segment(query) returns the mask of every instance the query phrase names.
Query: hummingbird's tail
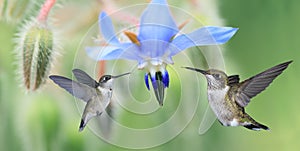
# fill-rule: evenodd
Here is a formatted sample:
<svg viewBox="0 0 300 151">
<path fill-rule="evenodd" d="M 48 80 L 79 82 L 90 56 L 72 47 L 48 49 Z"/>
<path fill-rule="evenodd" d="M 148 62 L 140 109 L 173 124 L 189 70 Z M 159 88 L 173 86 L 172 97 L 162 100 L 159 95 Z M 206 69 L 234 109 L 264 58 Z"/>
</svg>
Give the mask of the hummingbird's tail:
<svg viewBox="0 0 300 151">
<path fill-rule="evenodd" d="M 79 129 L 79 133 L 80 132 L 84 129 L 86 124 L 83 119 L 82 119 L 80 123 Z"/>
<path fill-rule="evenodd" d="M 250 123 L 252 124 L 244 125 L 245 128 L 249 128 L 248 129 L 257 131 L 262 130 L 270 130 L 268 127 L 259 123 L 254 123 L 256 124 Z"/>
<path fill-rule="evenodd" d="M 268 127 L 255 121 L 255 120 L 248 115 L 246 115 L 246 119 L 249 119 L 245 121 L 249 121 L 244 123 L 243 126 L 248 129 L 257 131 L 262 130 L 270 130 Z"/>
</svg>

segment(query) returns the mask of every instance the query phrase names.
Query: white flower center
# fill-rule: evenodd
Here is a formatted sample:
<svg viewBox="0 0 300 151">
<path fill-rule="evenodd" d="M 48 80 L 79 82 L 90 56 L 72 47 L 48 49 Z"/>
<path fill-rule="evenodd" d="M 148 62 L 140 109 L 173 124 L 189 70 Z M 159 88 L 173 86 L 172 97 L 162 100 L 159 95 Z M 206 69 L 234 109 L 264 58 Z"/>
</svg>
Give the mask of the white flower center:
<svg viewBox="0 0 300 151">
<path fill-rule="evenodd" d="M 167 63 L 166 63 L 162 60 L 155 59 L 151 59 L 146 61 L 145 61 L 142 63 L 138 65 L 138 69 L 142 69 L 140 70 L 144 69 L 150 73 L 152 75 L 156 75 L 154 74 L 158 71 L 161 71 L 162 72 L 166 70 L 166 67 Z"/>
</svg>

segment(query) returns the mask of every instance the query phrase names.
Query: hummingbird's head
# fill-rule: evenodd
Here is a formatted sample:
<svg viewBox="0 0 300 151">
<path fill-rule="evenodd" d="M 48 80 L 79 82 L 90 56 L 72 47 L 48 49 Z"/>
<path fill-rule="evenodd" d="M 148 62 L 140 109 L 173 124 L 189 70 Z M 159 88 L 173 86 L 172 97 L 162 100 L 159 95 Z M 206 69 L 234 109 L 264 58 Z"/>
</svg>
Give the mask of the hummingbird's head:
<svg viewBox="0 0 300 151">
<path fill-rule="evenodd" d="M 207 79 L 208 83 L 208 87 L 212 88 L 213 89 L 224 89 L 226 87 L 227 83 L 227 76 L 223 71 L 212 69 L 205 71 L 206 73 L 204 74 Z"/>
<path fill-rule="evenodd" d="M 103 75 L 99 80 L 99 85 L 104 88 L 112 88 L 113 82 L 112 76 L 110 75 Z"/>
<path fill-rule="evenodd" d="M 104 88 L 112 89 L 113 85 L 113 83 L 114 79 L 118 78 L 122 76 L 130 74 L 131 73 L 126 73 L 119 75 L 115 76 L 109 75 L 103 75 L 99 80 L 99 85 Z"/>
<path fill-rule="evenodd" d="M 195 71 L 202 73 L 206 77 L 208 84 L 208 88 L 213 89 L 224 89 L 226 87 L 227 83 L 227 75 L 222 71 L 214 69 L 204 70 L 188 67 L 184 67 L 184 68 Z"/>
</svg>

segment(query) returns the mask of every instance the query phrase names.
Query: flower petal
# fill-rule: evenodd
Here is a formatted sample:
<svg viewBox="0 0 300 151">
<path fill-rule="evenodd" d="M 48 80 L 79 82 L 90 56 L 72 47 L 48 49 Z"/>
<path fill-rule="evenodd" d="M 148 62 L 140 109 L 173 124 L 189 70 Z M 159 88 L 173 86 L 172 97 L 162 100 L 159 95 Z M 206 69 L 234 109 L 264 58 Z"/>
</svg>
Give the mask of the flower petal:
<svg viewBox="0 0 300 151">
<path fill-rule="evenodd" d="M 149 81 L 149 77 L 148 79 L 149 73 L 145 73 L 145 74 L 144 78 L 147 89 L 150 90 Z"/>
<path fill-rule="evenodd" d="M 170 48 L 172 52 L 171 53 L 172 56 L 188 48 L 195 46 L 214 45 L 227 43 L 226 42 L 237 32 L 238 28 L 227 27 L 223 27 L 205 26 L 207 27 L 200 28 L 188 34 L 184 34 L 177 37 L 171 42 L 172 46 Z"/>
<path fill-rule="evenodd" d="M 162 71 L 162 81 L 164 85 L 165 89 L 167 87 L 169 87 L 169 75 L 166 69 L 163 73 Z"/>
<path fill-rule="evenodd" d="M 171 15 L 166 0 L 152 0 L 152 2 L 151 2 L 143 13 L 141 17 L 140 27 L 140 31 L 138 37 L 140 41 L 143 40 L 154 39 L 161 40 L 169 42 L 171 40 L 172 36 L 176 35 L 178 31 L 178 28 Z"/>
<path fill-rule="evenodd" d="M 111 60 L 120 58 L 120 54 L 121 54 L 123 50 L 118 47 L 114 46 L 107 46 L 103 47 L 86 47 L 86 52 L 90 58 L 91 58 L 98 61 L 101 60 Z"/>
<path fill-rule="evenodd" d="M 116 36 L 112 22 L 109 16 L 104 12 L 102 12 L 101 14 L 100 12 L 99 19 L 99 27 L 102 34 L 107 43 L 111 44 L 115 45 L 113 44 L 118 44 L 120 43 Z"/>
<path fill-rule="evenodd" d="M 138 54 L 138 48 L 135 44 L 129 43 L 124 43 L 117 46 L 112 46 L 94 47 L 87 47 L 86 50 L 88 56 L 95 60 L 99 61 L 100 60 L 107 60 L 124 59 L 135 60 L 140 61 L 141 59 Z"/>
<path fill-rule="evenodd" d="M 166 52 L 167 51 L 168 51 L 169 44 L 170 43 L 165 41 L 152 39 L 153 40 L 148 40 L 140 41 L 141 45 L 141 52 L 145 57 L 152 58 L 159 58 L 163 56 Z"/>
</svg>

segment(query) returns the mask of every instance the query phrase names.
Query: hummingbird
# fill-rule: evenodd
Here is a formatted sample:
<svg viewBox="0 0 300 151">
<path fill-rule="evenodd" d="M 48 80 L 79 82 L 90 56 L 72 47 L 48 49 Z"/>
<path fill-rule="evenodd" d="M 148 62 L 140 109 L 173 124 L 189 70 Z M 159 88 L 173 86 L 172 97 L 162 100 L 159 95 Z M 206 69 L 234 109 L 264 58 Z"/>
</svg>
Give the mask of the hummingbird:
<svg viewBox="0 0 300 151">
<path fill-rule="evenodd" d="M 99 82 L 96 81 L 83 71 L 79 69 L 73 69 L 72 71 L 77 81 L 74 81 L 68 78 L 61 76 L 57 75 L 53 75 L 49 76 L 51 80 L 62 88 L 69 92 L 72 95 L 86 102 L 86 105 L 83 112 L 79 128 L 79 132 L 83 130 L 90 119 L 96 116 L 100 116 L 110 103 L 112 97 L 113 85 L 113 81 L 117 78 L 131 73 L 126 73 L 119 75 L 115 76 L 109 75 L 103 75 L 99 80 Z"/>
<path fill-rule="evenodd" d="M 228 76 L 222 71 L 214 69 L 204 70 L 188 67 L 183 68 L 199 72 L 205 76 L 207 80 L 207 91 L 208 101 L 211 108 L 215 114 L 219 122 L 224 126 L 243 126 L 251 130 L 269 130 L 268 127 L 254 120 L 251 116 L 246 113 L 244 108 L 249 104 L 251 98 L 252 98 L 267 88 L 273 80 L 285 70 L 292 61 L 290 61 L 277 65 L 262 72 L 248 79 L 241 82 L 240 81 L 239 75 Z"/>
</svg>

